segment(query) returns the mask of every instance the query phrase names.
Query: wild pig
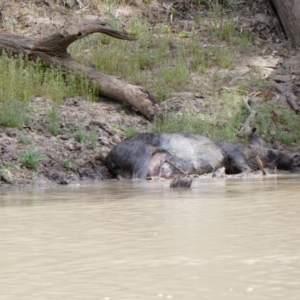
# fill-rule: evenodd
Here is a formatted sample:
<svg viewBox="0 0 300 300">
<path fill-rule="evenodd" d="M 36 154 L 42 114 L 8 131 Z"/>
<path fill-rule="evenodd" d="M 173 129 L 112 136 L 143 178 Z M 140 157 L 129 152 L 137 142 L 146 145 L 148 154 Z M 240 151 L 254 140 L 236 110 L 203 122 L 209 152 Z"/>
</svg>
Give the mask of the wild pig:
<svg viewBox="0 0 300 300">
<path fill-rule="evenodd" d="M 263 167 L 277 167 L 278 169 L 291 170 L 293 167 L 293 158 L 287 153 L 265 147 L 263 140 L 255 133 L 250 136 L 248 145 L 218 141 L 199 135 L 182 132 L 180 133 L 142 133 L 126 139 L 114 147 L 104 160 L 105 164 L 113 175 L 117 175 L 124 172 L 130 172 L 133 178 L 145 179 L 149 176 L 158 176 L 166 178 L 172 178 L 176 175 L 185 174 L 185 175 L 194 174 L 200 175 L 212 172 L 223 166 L 227 174 L 233 174 L 260 169 L 259 168 L 257 156 L 261 162 Z"/>
</svg>

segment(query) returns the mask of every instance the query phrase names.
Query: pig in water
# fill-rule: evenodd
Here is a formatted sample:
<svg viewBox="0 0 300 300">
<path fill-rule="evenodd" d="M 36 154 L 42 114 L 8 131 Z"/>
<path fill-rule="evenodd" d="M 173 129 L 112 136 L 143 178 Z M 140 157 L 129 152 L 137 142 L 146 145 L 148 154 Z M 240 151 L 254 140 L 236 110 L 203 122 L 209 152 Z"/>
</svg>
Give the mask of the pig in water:
<svg viewBox="0 0 300 300">
<path fill-rule="evenodd" d="M 185 174 L 200 175 L 212 172 L 221 167 L 225 167 L 226 174 L 234 174 L 259 169 L 258 161 L 261 161 L 263 167 L 269 167 L 287 170 L 293 170 L 294 157 L 288 153 L 283 152 L 265 147 L 263 141 L 257 134 L 253 133 L 250 137 L 248 146 L 238 143 L 221 142 L 199 135 L 182 132 L 183 133 L 142 133 L 126 139 L 114 147 L 104 160 L 105 164 L 113 175 L 117 176 L 126 172 L 130 172 L 133 178 L 146 179 L 146 177 L 157 176 L 165 178 L 172 178 L 176 175 L 181 174 Z"/>
</svg>

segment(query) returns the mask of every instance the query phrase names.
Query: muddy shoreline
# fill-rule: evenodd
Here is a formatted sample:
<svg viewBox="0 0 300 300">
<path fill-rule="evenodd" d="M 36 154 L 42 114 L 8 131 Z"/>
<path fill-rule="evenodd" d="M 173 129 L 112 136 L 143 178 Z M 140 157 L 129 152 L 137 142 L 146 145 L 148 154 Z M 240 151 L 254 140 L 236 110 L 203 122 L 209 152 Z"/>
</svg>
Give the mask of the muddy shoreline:
<svg viewBox="0 0 300 300">
<path fill-rule="evenodd" d="M 98 102 L 92 102 L 80 97 L 65 98 L 61 104 L 57 105 L 57 113 L 59 117 L 58 134 L 53 135 L 49 130 L 49 111 L 53 105 L 51 100 L 40 97 L 36 97 L 30 101 L 31 115 L 29 122 L 20 129 L 0 127 L 0 188 L 11 187 L 15 188 L 22 187 L 82 184 L 98 182 L 112 179 L 111 175 L 101 161 L 101 157 L 105 156 L 111 149 L 115 145 L 128 136 L 127 129 L 132 127 L 138 132 L 146 132 L 151 130 L 151 123 L 135 111 L 120 103 L 101 98 Z M 65 5 L 58 1 L 26 1 L 20 2 L 6 2 L 0 5 L 1 31 L 12 32 L 21 35 L 39 38 L 57 30 L 69 20 L 79 16 L 83 19 L 103 18 L 102 13 L 94 3 L 87 9 L 80 8 L 77 1 L 63 1 Z M 270 39 L 269 45 L 266 51 L 272 53 L 272 57 L 281 57 L 286 60 L 288 65 L 298 66 L 296 60 L 298 53 L 295 49 L 287 48 L 281 32 L 268 25 L 272 20 L 267 18 L 263 19 L 261 12 L 266 8 L 259 0 L 255 11 L 248 13 L 248 19 L 241 15 L 241 22 L 259 35 Z M 159 1 L 153 1 L 150 11 L 149 6 L 141 4 L 122 6 L 118 9 L 118 15 L 124 19 L 124 25 L 130 19 L 130 15 L 134 12 L 141 16 L 145 17 L 154 24 L 158 21 L 160 16 L 167 13 Z M 299 73 L 289 78 L 287 69 L 282 62 L 274 75 L 273 85 L 279 90 L 286 91 L 291 84 L 295 86 L 299 79 Z M 184 92 L 176 94 L 170 106 L 182 108 L 188 103 L 192 107 L 199 105 L 203 108 L 206 104 L 201 95 L 195 96 Z M 198 30 L 193 21 L 188 19 L 192 13 L 199 8 L 195 6 L 179 7 L 177 1 L 174 6 L 181 13 L 171 26 L 182 26 L 179 24 L 190 24 L 193 30 Z M 252 178 L 263 177 L 259 171 L 249 175 L 226 175 L 220 170 L 215 175 L 209 174 L 200 177 L 217 179 L 236 178 Z M 36 167 L 32 168 L 22 161 L 22 156 L 29 153 L 33 156 L 38 156 L 40 161 Z M 289 107 L 288 100 L 272 92 L 272 97 L 276 98 L 285 108 Z M 263 69 L 267 71 L 270 67 L 269 63 Z M 295 100 L 293 105 L 297 108 L 299 103 Z M 260 65 L 267 62 L 266 58 Z M 201 6 L 201 12 L 206 10 Z M 255 13 L 255 23 L 252 18 Z M 294 148 L 299 149 L 298 143 Z M 272 71 L 276 68 L 271 65 Z"/>
<path fill-rule="evenodd" d="M 63 104 L 59 106 L 60 116 L 59 126 L 61 131 L 60 135 L 54 136 L 47 129 L 49 124 L 47 112 L 52 102 L 38 98 L 31 102 L 32 109 L 36 112 L 32 121 L 21 129 L 1 128 L 0 138 L 1 160 L 3 165 L 1 175 L 1 185 L 22 186 L 26 185 L 41 186 L 56 184 L 86 183 L 111 178 L 111 176 L 99 159 L 99 154 L 104 155 L 124 137 L 123 128 L 133 125 L 143 131 L 149 123 L 144 118 L 134 114 L 121 114 L 124 108 L 122 104 L 107 101 L 93 102 L 78 98 L 65 99 Z M 20 156 L 28 151 L 32 151 L 41 157 L 41 161 L 36 168 L 29 168 L 22 164 Z"/>
</svg>

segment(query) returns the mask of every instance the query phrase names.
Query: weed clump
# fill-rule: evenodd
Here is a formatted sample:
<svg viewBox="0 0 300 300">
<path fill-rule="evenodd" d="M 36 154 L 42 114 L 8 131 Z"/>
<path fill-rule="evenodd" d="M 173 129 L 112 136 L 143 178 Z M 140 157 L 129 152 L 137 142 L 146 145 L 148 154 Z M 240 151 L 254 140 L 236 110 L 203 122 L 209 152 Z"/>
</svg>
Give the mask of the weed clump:
<svg viewBox="0 0 300 300">
<path fill-rule="evenodd" d="M 19 159 L 22 164 L 26 167 L 30 169 L 35 169 L 43 159 L 41 155 L 37 153 L 37 150 L 33 148 L 31 148 L 26 151 L 22 152 L 19 153 Z"/>
<path fill-rule="evenodd" d="M 61 162 L 62 167 L 67 170 L 69 171 L 70 170 L 74 170 L 72 171 L 76 170 L 76 168 L 72 159 L 73 158 L 65 158 L 67 159 L 62 159 Z"/>
<path fill-rule="evenodd" d="M 73 134 L 74 138 L 79 142 L 84 144 L 87 149 L 93 149 L 96 147 L 98 136 L 96 131 L 94 130 L 93 130 L 90 132 L 87 131 L 83 126 L 79 126 Z"/>
<path fill-rule="evenodd" d="M 260 129 L 260 133 L 269 141 L 275 138 L 276 141 L 279 141 L 289 146 L 290 146 L 294 143 L 297 143 L 300 139 L 300 130 L 294 130 L 291 128 L 299 128 L 299 117 L 292 111 L 288 108 L 279 107 L 279 106 L 272 103 L 265 103 L 264 107 L 261 108 L 256 118 L 256 121 Z"/>
<path fill-rule="evenodd" d="M 19 137 L 18 135 L 18 139 L 17 137 L 19 143 L 25 145 L 31 144 L 31 141 L 29 137 L 25 135 L 20 135 Z"/>
<path fill-rule="evenodd" d="M 126 137 L 129 138 L 127 137 L 131 137 L 133 136 L 139 132 L 137 128 L 135 127 L 130 126 L 130 127 L 123 128 L 123 132 Z"/>
<path fill-rule="evenodd" d="M 53 106 L 48 112 L 48 122 L 47 129 L 55 136 L 56 136 L 62 133 L 62 129 L 60 127 L 60 122 L 59 124 L 60 118 L 60 117 L 56 106 Z"/>
<path fill-rule="evenodd" d="M 15 99 L 11 99 L 11 100 L 0 101 L 0 125 L 4 127 L 17 128 L 21 129 L 20 128 L 29 121 L 29 116 L 30 110 L 28 104 L 23 102 L 24 101 L 19 101 Z"/>
</svg>

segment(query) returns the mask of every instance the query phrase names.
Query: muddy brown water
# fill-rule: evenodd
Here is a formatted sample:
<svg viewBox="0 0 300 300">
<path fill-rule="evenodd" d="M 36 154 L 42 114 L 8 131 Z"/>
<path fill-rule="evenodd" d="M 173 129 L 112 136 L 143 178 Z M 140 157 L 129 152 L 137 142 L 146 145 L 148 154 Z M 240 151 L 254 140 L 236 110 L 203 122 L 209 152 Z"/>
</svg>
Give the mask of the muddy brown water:
<svg viewBox="0 0 300 300">
<path fill-rule="evenodd" d="M 191 189 L 185 190 L 168 189 L 169 181 L 125 182 L 106 182 L 92 185 L 42 190 L 18 191 L 1 191 L 0 198 L 0 300 L 37 299 L 123 299 L 295 299 L 300 299 L 300 177 L 294 176 L 283 177 L 270 176 L 264 179 L 195 180 Z"/>
</svg>

